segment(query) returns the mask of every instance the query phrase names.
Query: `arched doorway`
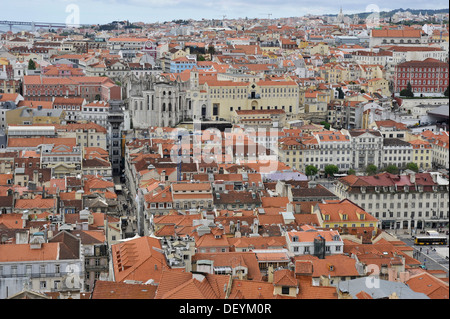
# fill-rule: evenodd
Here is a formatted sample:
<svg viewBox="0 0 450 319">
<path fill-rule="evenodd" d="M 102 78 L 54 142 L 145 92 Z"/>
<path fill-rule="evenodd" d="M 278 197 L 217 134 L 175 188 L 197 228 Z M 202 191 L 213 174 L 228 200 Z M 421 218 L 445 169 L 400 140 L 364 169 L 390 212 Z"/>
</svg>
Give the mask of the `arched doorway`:
<svg viewBox="0 0 450 319">
<path fill-rule="evenodd" d="M 255 101 L 252 101 L 251 105 L 251 109 L 254 110 L 256 110 L 258 107 L 258 101 L 254 100 Z"/>
<path fill-rule="evenodd" d="M 408 221 L 406 220 L 404 221 L 403 222 L 403 227 L 401 228 L 405 229 L 408 229 Z"/>
</svg>

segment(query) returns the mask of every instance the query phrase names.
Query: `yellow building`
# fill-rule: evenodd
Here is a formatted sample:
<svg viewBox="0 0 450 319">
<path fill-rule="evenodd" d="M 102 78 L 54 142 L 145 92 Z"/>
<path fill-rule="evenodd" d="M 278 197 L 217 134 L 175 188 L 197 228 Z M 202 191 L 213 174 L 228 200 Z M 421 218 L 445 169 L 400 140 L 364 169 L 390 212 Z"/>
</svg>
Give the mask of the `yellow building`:
<svg viewBox="0 0 450 319">
<path fill-rule="evenodd" d="M 328 44 L 324 43 L 319 43 L 310 48 L 310 54 L 313 55 L 317 54 L 324 55 L 329 55 L 329 53 L 330 53 Z"/>
<path fill-rule="evenodd" d="M 218 81 L 215 79 L 207 79 L 203 84 L 203 89 L 207 92 L 212 118 L 216 120 L 220 118 L 231 121 L 235 110 L 265 110 L 280 109 L 285 111 L 287 120 L 295 118 L 299 111 L 299 89 L 296 81 L 277 81 L 263 80 L 251 82 Z"/>
<path fill-rule="evenodd" d="M 66 114 L 64 110 L 54 109 L 35 109 L 24 106 L 14 109 L 5 111 L 5 117 L 7 125 L 21 125 L 44 124 L 61 124 L 65 122 L 65 118 Z"/>
<path fill-rule="evenodd" d="M 409 142 L 413 147 L 412 158 L 412 162 L 416 163 L 419 169 L 431 169 L 432 167 L 432 147 L 430 143 L 429 142 L 418 139 Z"/>
<path fill-rule="evenodd" d="M 380 78 L 384 78 L 384 70 L 383 66 L 376 64 L 359 64 L 360 72 L 360 77 L 368 80 L 373 79 Z"/>
<path fill-rule="evenodd" d="M 315 204 L 314 213 L 316 214 L 321 227 L 335 229 L 339 227 L 346 228 L 369 227 L 377 228 L 378 220 L 363 209 L 348 199 L 344 199 L 340 201 L 336 200 L 325 201 L 324 203 Z"/>
<path fill-rule="evenodd" d="M 390 96 L 389 83 L 389 81 L 385 79 L 381 78 L 373 78 L 375 79 L 371 79 L 366 82 L 366 85 L 361 85 L 361 88 L 366 89 L 366 92 L 371 94 L 376 92 L 386 96 Z"/>
</svg>

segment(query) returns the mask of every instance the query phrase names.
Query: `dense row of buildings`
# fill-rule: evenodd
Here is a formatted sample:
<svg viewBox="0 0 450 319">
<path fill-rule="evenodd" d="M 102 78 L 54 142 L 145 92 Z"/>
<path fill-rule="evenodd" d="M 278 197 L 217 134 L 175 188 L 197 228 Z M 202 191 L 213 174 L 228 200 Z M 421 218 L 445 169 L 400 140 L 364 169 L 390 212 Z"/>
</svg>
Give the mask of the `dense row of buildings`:
<svg viewBox="0 0 450 319">
<path fill-rule="evenodd" d="M 416 235 L 427 230 L 449 231 L 448 168 L 448 24 L 442 23 L 449 15 L 419 16 L 399 12 L 393 16 L 394 23 L 382 18 L 376 28 L 368 21 L 340 13 L 337 17 L 319 16 L 272 20 L 211 20 L 149 24 L 137 23 L 137 28 L 98 31 L 98 25 L 69 31 L 0 33 L 0 298 L 83 299 L 423 299 L 448 299 L 448 271 L 425 268 L 415 249 L 395 235 Z M 375 276 L 382 289 L 370 288 L 362 282 Z M 397 21 L 436 21 L 432 24 L 404 26 Z M 402 96 L 411 86 L 411 97 Z"/>
</svg>

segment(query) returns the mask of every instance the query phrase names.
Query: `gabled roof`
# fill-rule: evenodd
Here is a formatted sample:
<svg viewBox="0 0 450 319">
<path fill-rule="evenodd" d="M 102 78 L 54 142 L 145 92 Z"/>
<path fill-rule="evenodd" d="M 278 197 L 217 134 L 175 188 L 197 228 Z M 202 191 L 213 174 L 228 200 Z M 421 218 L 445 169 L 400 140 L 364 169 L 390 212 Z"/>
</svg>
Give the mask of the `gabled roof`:
<svg viewBox="0 0 450 319">
<path fill-rule="evenodd" d="M 156 293 L 155 299 L 225 299 L 226 290 L 230 279 L 228 275 L 215 275 L 213 274 L 195 275 L 177 270 L 164 270 L 159 280 L 159 284 Z"/>
<path fill-rule="evenodd" d="M 356 268 L 356 259 L 348 256 L 342 255 L 331 255 L 325 256 L 325 259 L 319 259 L 318 257 L 310 255 L 301 256 L 295 257 L 296 263 L 296 273 L 297 271 L 297 262 L 302 261 L 310 261 L 312 265 L 312 277 L 330 276 L 331 277 L 357 277 L 361 276 L 358 272 Z M 307 267 L 300 268 L 300 266 L 308 265 L 304 263 L 299 263 L 299 267 L 298 271 L 303 271 L 310 269 Z"/>
<path fill-rule="evenodd" d="M 417 292 L 423 293 L 427 295 L 431 299 L 449 299 L 449 287 L 448 282 L 445 282 L 438 278 L 426 272 L 418 274 L 410 277 L 410 278 L 406 283 L 411 289 Z"/>
<path fill-rule="evenodd" d="M 56 209 L 56 198 L 47 198 L 43 199 L 42 196 L 38 195 L 31 199 L 17 199 L 15 203 L 15 208 L 18 209 Z"/>
<path fill-rule="evenodd" d="M 59 260 L 59 253 L 60 243 L 43 243 L 40 249 L 31 249 L 29 244 L 12 244 L 0 245 L 0 262 L 12 262 L 35 261 L 54 261 Z"/>
<path fill-rule="evenodd" d="M 229 299 L 273 299 L 274 297 L 273 293 L 274 287 L 272 283 L 267 282 L 263 281 L 247 280 L 233 280 L 231 289 Z"/>
<path fill-rule="evenodd" d="M 375 224 L 378 220 L 370 214 L 365 211 L 360 207 L 347 199 L 343 199 L 343 200 L 335 202 L 331 202 L 319 203 L 317 206 L 319 210 L 322 215 L 329 215 L 329 220 L 326 220 L 326 222 L 340 222 L 345 220 L 350 223 L 355 221 L 362 222 L 360 221 L 368 222 L 372 222 Z M 364 215 L 364 219 L 360 219 L 360 215 Z M 343 219 L 345 214 L 347 219 Z"/>
<path fill-rule="evenodd" d="M 107 281 L 103 281 L 97 280 L 94 285 L 92 294 L 90 299 L 154 299 L 157 287 L 156 285 L 142 284 L 136 284 L 119 282 Z"/>
<path fill-rule="evenodd" d="M 163 270 L 168 268 L 164 254 L 160 252 L 161 246 L 158 239 L 151 237 L 142 237 L 130 240 L 118 244 L 112 245 L 112 258 L 114 275 L 117 282 L 122 282 L 125 280 L 136 280 L 146 282 L 150 279 L 152 279 L 156 282 L 158 282 Z"/>
<path fill-rule="evenodd" d="M 295 278 L 293 270 L 283 269 L 281 270 L 274 271 L 273 276 L 273 284 L 277 286 L 279 286 L 298 287 L 298 282 Z"/>
</svg>

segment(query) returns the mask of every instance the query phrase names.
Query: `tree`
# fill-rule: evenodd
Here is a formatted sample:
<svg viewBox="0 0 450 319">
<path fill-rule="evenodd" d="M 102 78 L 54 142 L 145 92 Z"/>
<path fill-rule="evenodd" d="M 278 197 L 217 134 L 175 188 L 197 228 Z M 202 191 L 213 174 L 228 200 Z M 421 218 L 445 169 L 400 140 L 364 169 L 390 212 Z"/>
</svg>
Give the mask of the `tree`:
<svg viewBox="0 0 450 319">
<path fill-rule="evenodd" d="M 373 175 L 377 173 L 378 167 L 373 164 L 369 164 L 366 168 L 366 173 L 369 175 Z"/>
<path fill-rule="evenodd" d="M 414 93 L 412 91 L 412 87 L 409 81 L 407 84 L 407 88 L 400 91 L 400 96 L 410 97 L 414 97 Z"/>
<path fill-rule="evenodd" d="M 412 86 L 410 82 L 408 80 L 407 86 L 407 90 L 412 93 Z"/>
<path fill-rule="evenodd" d="M 399 171 L 398 167 L 395 165 L 392 164 L 388 166 L 383 170 L 391 174 L 397 174 Z"/>
<path fill-rule="evenodd" d="M 449 86 L 447 86 L 446 90 L 444 92 L 444 96 L 449 97 Z"/>
<path fill-rule="evenodd" d="M 318 173 L 318 169 L 314 166 L 313 165 L 309 165 L 307 166 L 306 166 L 305 170 L 305 174 L 308 176 L 312 176 L 317 174 Z"/>
<path fill-rule="evenodd" d="M 34 70 L 36 69 L 36 65 L 34 61 L 35 60 L 30 59 L 28 63 L 28 70 Z"/>
<path fill-rule="evenodd" d="M 208 54 L 212 55 L 211 56 L 215 54 L 215 49 L 213 45 L 209 45 L 207 50 Z"/>
<path fill-rule="evenodd" d="M 406 169 L 413 170 L 411 171 L 418 172 L 419 170 L 418 165 L 416 163 L 412 162 L 410 164 L 409 162 L 406 166 Z"/>
<path fill-rule="evenodd" d="M 333 175 L 339 172 L 339 168 L 335 165 L 332 164 L 325 166 L 324 171 L 327 176 L 335 176 Z"/>
<path fill-rule="evenodd" d="M 349 169 L 347 173 L 349 175 L 355 175 L 356 173 L 356 171 L 352 169 Z"/>
<path fill-rule="evenodd" d="M 343 91 L 341 87 L 340 87 L 337 89 L 338 93 L 338 99 L 344 99 L 345 97 L 345 93 Z"/>
<path fill-rule="evenodd" d="M 319 123 L 324 126 L 325 129 L 329 130 L 330 128 L 330 124 L 325 121 L 323 121 Z"/>
</svg>

